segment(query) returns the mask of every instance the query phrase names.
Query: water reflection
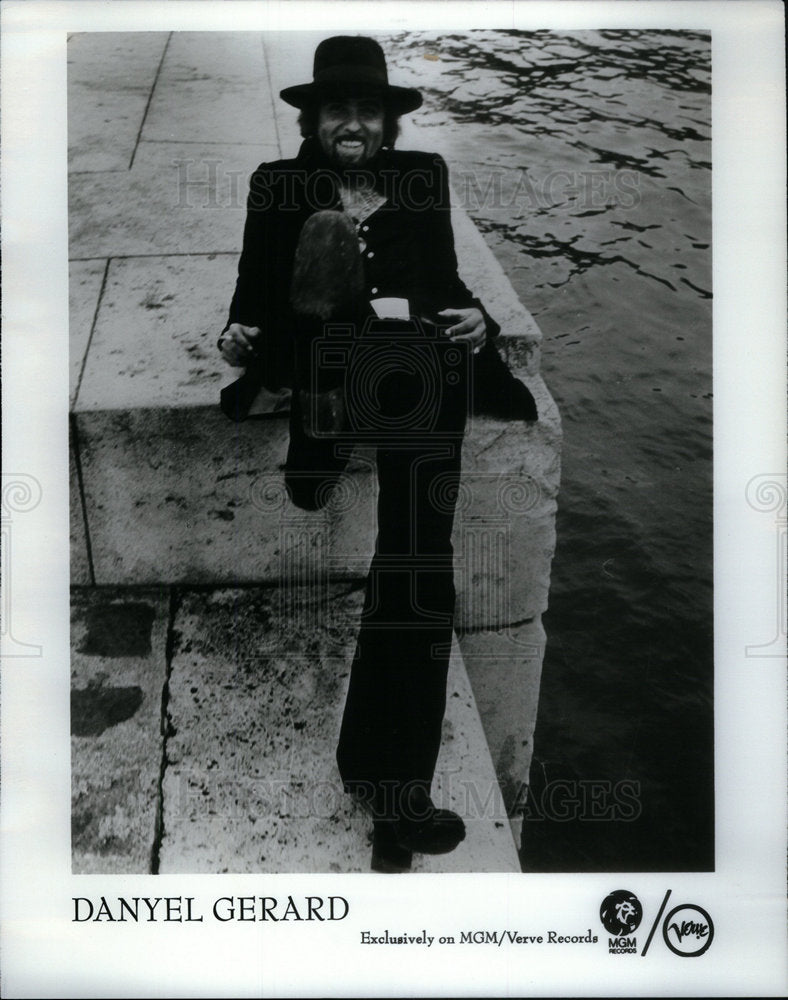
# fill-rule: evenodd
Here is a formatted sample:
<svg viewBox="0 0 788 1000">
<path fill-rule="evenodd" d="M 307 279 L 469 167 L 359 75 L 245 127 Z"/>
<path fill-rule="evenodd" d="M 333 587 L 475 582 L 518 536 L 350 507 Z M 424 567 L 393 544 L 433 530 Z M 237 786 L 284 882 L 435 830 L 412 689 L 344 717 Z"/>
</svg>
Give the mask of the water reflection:
<svg viewBox="0 0 788 1000">
<path fill-rule="evenodd" d="M 534 870 L 698 870 L 713 866 L 712 644 L 710 35 L 702 32 L 640 31 L 525 32 L 484 30 L 464 34 L 402 33 L 385 43 L 398 82 L 423 89 L 426 104 L 415 116 L 423 139 L 451 160 L 454 188 L 544 332 L 542 372 L 562 411 L 564 430 L 563 479 L 549 613 L 544 617 L 549 639 L 542 684 L 532 780 L 543 789 L 558 779 L 638 782 L 641 810 L 633 823 L 526 823 L 524 864 Z"/>
</svg>

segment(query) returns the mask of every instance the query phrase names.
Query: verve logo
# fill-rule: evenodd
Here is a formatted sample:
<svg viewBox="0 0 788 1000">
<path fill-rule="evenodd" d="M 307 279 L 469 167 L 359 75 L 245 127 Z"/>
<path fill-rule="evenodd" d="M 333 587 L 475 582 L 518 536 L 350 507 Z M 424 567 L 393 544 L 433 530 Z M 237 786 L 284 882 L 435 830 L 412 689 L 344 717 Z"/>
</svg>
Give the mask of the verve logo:
<svg viewBox="0 0 788 1000">
<path fill-rule="evenodd" d="M 664 942 L 672 952 L 683 957 L 697 957 L 705 953 L 711 945 L 714 934 L 713 923 L 708 913 L 702 907 L 692 904 L 681 904 L 669 912 L 664 921 L 662 929 Z"/>
<path fill-rule="evenodd" d="M 663 940 L 670 951 L 681 957 L 698 957 L 704 954 L 711 945 L 714 935 L 713 921 L 707 911 L 698 905 L 685 903 L 675 906 L 662 920 L 672 889 L 667 889 L 640 955 L 645 956 L 648 951 L 655 932 L 661 921 Z"/>
</svg>

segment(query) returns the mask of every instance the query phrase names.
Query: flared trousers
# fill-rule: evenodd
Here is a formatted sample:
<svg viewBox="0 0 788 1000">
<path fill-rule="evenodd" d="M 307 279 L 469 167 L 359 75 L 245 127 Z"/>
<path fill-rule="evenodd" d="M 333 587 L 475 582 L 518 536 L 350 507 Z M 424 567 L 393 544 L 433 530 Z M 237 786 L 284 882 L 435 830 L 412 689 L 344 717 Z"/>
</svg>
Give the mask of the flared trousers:
<svg viewBox="0 0 788 1000">
<path fill-rule="evenodd" d="M 447 674 L 452 641 L 455 594 L 451 537 L 461 469 L 462 442 L 468 408 L 468 346 L 453 344 L 432 324 L 413 320 L 370 322 L 366 335 L 330 341 L 330 352 L 322 357 L 341 359 L 341 378 L 328 378 L 334 391 L 340 391 L 344 413 L 341 433 L 315 437 L 305 431 L 305 412 L 315 400 L 316 392 L 294 391 L 285 479 L 292 501 L 302 508 L 317 509 L 328 502 L 356 442 L 375 448 L 378 484 L 377 539 L 366 582 L 365 597 L 337 749 L 337 761 L 345 789 L 365 799 L 381 812 L 384 802 L 396 805 L 414 784 L 429 790 L 437 762 L 446 698 Z M 312 344 L 312 366 L 321 366 L 321 355 Z"/>
</svg>

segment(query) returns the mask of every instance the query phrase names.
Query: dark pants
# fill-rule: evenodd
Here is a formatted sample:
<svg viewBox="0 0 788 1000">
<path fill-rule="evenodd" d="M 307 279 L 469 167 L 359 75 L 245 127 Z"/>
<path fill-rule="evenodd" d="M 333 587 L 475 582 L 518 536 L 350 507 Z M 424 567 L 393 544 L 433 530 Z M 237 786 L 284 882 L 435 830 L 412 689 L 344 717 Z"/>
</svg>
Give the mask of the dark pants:
<svg viewBox="0 0 788 1000">
<path fill-rule="evenodd" d="M 285 476 L 290 496 L 297 505 L 311 510 L 325 505 L 348 459 L 354 440 L 375 445 L 379 486 L 377 539 L 366 585 L 366 594 L 337 751 L 338 766 L 346 789 L 370 800 L 377 809 L 394 802 L 415 783 L 429 791 L 438 755 L 446 696 L 446 679 L 452 639 L 455 596 L 451 537 L 461 466 L 462 440 L 468 406 L 467 352 L 440 340 L 437 332 L 402 323 L 404 338 L 399 340 L 391 324 L 384 326 L 384 335 L 360 351 L 349 350 L 343 390 L 349 410 L 344 432 L 334 439 L 308 437 L 302 425 L 302 406 L 295 391 Z"/>
</svg>

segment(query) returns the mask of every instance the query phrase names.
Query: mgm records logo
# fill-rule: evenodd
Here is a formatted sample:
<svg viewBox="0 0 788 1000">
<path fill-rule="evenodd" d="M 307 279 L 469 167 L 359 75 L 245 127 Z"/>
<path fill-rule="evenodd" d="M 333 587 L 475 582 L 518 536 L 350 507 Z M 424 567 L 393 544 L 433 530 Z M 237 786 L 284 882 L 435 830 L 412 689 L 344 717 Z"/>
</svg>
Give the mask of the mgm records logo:
<svg viewBox="0 0 788 1000">
<path fill-rule="evenodd" d="M 643 914 L 642 906 L 638 898 L 630 891 L 621 889 L 611 892 L 603 901 L 600 908 L 600 920 L 609 934 L 613 935 L 608 941 L 610 954 L 637 954 L 637 942 L 634 935 L 641 922 Z"/>
</svg>

